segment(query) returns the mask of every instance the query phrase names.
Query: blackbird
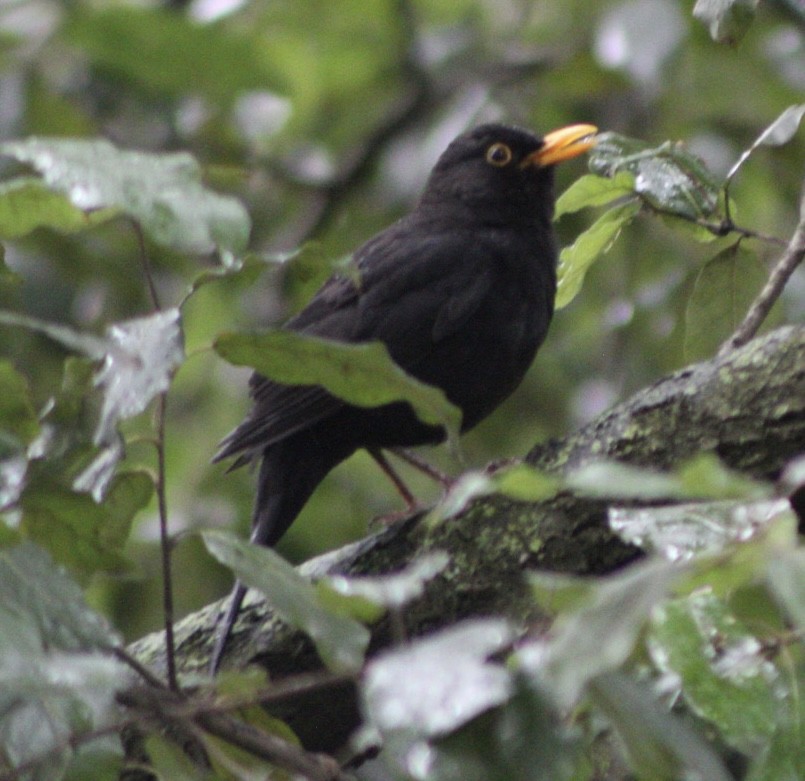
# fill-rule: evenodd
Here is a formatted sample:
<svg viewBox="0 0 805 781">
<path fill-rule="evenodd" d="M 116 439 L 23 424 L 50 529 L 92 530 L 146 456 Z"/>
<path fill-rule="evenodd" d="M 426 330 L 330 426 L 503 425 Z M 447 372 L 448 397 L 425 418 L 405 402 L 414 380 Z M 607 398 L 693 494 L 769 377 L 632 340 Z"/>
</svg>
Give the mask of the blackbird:
<svg viewBox="0 0 805 781">
<path fill-rule="evenodd" d="M 595 126 L 574 124 L 541 137 L 520 128 L 487 123 L 458 136 L 438 159 L 415 210 L 362 245 L 354 254 L 357 276 L 332 276 L 300 313 L 287 323 L 287 329 L 342 342 L 382 341 L 397 364 L 420 381 L 439 387 L 463 413 L 462 430 L 467 431 L 492 412 L 518 386 L 545 337 L 554 309 L 557 251 L 552 225 L 554 164 L 574 157 L 594 146 Z M 215 461 L 236 455 L 233 467 L 260 461 L 250 541 L 271 547 L 280 539 L 326 474 L 361 447 L 371 451 L 440 442 L 445 436 L 442 428 L 423 424 L 404 401 L 370 409 L 352 406 L 317 386 L 288 386 L 254 373 L 249 384 L 253 405 L 243 422 L 222 441 Z M 237 582 L 224 620 L 220 623 L 211 668 L 216 670 L 246 589 Z"/>
</svg>

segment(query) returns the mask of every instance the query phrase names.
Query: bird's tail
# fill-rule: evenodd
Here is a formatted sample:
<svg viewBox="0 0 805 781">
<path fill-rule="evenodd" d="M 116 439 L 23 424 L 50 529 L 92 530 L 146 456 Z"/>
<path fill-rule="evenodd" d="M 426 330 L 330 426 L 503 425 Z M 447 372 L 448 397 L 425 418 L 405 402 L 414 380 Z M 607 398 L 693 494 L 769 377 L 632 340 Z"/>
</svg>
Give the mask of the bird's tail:
<svg viewBox="0 0 805 781">
<path fill-rule="evenodd" d="M 351 454 L 354 449 L 328 450 L 317 447 L 317 442 L 311 438 L 296 437 L 272 445 L 264 452 L 260 466 L 250 541 L 258 545 L 273 546 L 283 535 L 293 522 L 315 489 L 331 469 Z M 218 669 L 225 648 L 238 615 L 247 590 L 246 586 L 238 580 L 233 587 L 226 612 L 219 620 L 210 663 L 210 671 L 213 675 Z"/>
</svg>

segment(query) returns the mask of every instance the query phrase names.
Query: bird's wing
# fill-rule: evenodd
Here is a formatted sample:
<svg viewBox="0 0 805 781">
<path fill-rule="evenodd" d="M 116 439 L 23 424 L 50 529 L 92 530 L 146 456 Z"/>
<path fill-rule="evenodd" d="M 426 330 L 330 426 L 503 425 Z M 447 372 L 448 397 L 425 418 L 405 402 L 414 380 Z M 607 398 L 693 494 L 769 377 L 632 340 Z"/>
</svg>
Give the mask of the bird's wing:
<svg viewBox="0 0 805 781">
<path fill-rule="evenodd" d="M 254 372 L 250 380 L 250 395 L 254 404 L 242 423 L 222 440 L 212 461 L 219 461 L 235 455 L 240 455 L 231 468 L 237 468 L 259 456 L 264 448 L 335 413 L 344 406 L 344 402 L 317 386 L 283 385 Z M 332 334 L 332 338 L 349 341 L 350 319 L 354 319 L 354 310 L 358 296 L 358 289 L 353 280 L 337 276 L 329 279 L 304 309 L 285 325 L 289 329 L 323 335 Z"/>
<path fill-rule="evenodd" d="M 480 235 L 469 239 L 462 233 L 447 232 L 426 236 L 408 244 L 405 257 L 398 257 L 397 245 L 376 248 L 373 262 L 362 277 L 365 286 L 358 304 L 360 314 L 356 336 L 356 340 L 379 340 L 385 343 L 395 361 L 405 370 L 415 374 L 416 367 L 439 342 L 459 330 L 477 310 L 493 285 L 497 271 L 495 261 L 497 247 L 483 241 Z"/>
<path fill-rule="evenodd" d="M 341 277 L 331 278 L 305 308 L 285 326 L 300 332 L 346 342 L 384 341 L 396 362 L 405 370 L 415 372 L 416 366 L 439 341 L 460 328 L 479 306 L 492 284 L 494 271 L 489 261 L 489 249 L 450 233 L 414 238 L 409 232 L 403 240 L 390 229 L 364 245 L 355 255 L 361 277 L 357 280 Z M 339 412 L 346 404 L 318 386 L 287 386 L 255 374 L 250 383 L 254 405 L 246 419 L 221 444 L 215 461 L 241 453 L 232 468 L 252 460 L 266 447 Z"/>
</svg>

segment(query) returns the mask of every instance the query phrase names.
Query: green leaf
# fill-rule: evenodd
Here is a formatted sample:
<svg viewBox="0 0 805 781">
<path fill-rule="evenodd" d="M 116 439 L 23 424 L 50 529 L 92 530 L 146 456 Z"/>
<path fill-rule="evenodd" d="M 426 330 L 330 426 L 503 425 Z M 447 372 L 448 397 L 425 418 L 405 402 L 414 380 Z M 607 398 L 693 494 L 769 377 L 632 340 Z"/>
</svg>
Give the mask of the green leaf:
<svg viewBox="0 0 805 781">
<path fill-rule="evenodd" d="M 685 318 L 685 357 L 688 362 L 709 358 L 730 335 L 742 320 L 752 302 L 768 278 L 766 271 L 753 252 L 745 249 L 743 243 L 733 245 L 717 254 L 706 263 L 697 276 L 692 293 L 688 301 Z"/>
<path fill-rule="evenodd" d="M 796 104 L 788 107 L 758 136 L 750 147 L 743 152 L 728 173 L 726 178 L 728 183 L 757 148 L 761 146 L 779 146 L 783 145 L 793 138 L 805 113 L 805 104 Z"/>
<path fill-rule="evenodd" d="M 103 406 L 95 437 L 96 444 L 108 442 L 113 439 L 117 421 L 140 414 L 157 395 L 168 389 L 174 372 L 184 361 L 183 341 L 180 314 L 177 309 L 168 309 L 151 315 L 113 324 L 107 327 L 103 365 L 96 375 L 95 384 L 103 388 Z"/>
<path fill-rule="evenodd" d="M 733 777 L 727 772 L 717 754 L 694 729 L 660 705 L 647 685 L 636 683 L 632 678 L 620 673 L 610 673 L 597 677 L 590 687 L 592 700 L 605 714 L 612 723 L 625 746 L 632 766 L 639 778 L 654 781 L 678 781 L 685 778 L 713 781 L 733 781 Z"/>
<path fill-rule="evenodd" d="M 707 26 L 712 39 L 718 43 L 735 45 L 743 38 L 754 19 L 759 0 L 697 0 L 693 10 L 693 16 Z"/>
<path fill-rule="evenodd" d="M 405 373 L 391 358 L 385 345 L 379 342 L 355 344 L 348 344 L 306 335 L 287 330 L 278 329 L 259 333 L 223 333 L 214 341 L 214 349 L 227 361 L 236 365 L 245 365 L 274 380 L 285 384 L 320 385 L 334 395 L 352 404 L 363 407 L 375 407 L 398 401 L 408 402 L 420 420 L 427 424 L 443 427 L 455 446 L 460 429 L 461 411 L 449 402 L 441 390 L 425 384 Z"/>
<path fill-rule="evenodd" d="M 268 603 L 284 621 L 306 633 L 314 643 L 324 663 L 331 669 L 337 671 L 356 671 L 362 666 L 369 639 L 369 632 L 364 626 L 348 617 L 336 614 L 324 608 L 313 585 L 299 574 L 296 569 L 271 549 L 245 542 L 232 535 L 221 532 L 207 531 L 202 534 L 205 545 L 212 556 L 231 569 L 242 582 L 261 591 Z"/>
<path fill-rule="evenodd" d="M 554 476 L 546 474 L 524 463 L 518 463 L 496 470 L 491 476 L 492 486 L 495 492 L 519 501 L 530 502 L 544 501 L 553 497 L 560 490 L 561 482 Z"/>
<path fill-rule="evenodd" d="M 489 661 L 489 657 L 509 644 L 513 638 L 511 627 L 503 619 L 473 619 L 459 624 L 379 655 L 372 660 L 364 672 L 361 688 L 364 713 L 371 724 L 384 734 L 400 732 L 429 737 L 449 733 L 480 713 L 506 700 L 510 694 L 511 676 L 501 664 Z"/>
<path fill-rule="evenodd" d="M 41 638 L 35 643 L 20 624 L 20 615 L 2 605 L 0 612 L 0 645 L 7 638 L 12 641 L 3 648 L 0 657 L 0 751 L 3 771 L 27 765 L 26 770 L 18 776 L 12 772 L 11 776 L 33 781 L 58 781 L 64 777 L 73 759 L 78 759 L 76 770 L 82 765 L 86 769 L 98 767 L 101 773 L 78 776 L 74 773 L 66 778 L 111 779 L 108 770 L 116 755 L 121 760 L 122 748 L 116 736 L 100 736 L 88 742 L 72 740 L 77 736 L 112 727 L 118 712 L 113 696 L 130 671 L 108 654 L 69 652 L 51 646 Z"/>
<path fill-rule="evenodd" d="M 37 646 L 64 651 L 71 651 L 107 648 L 120 640 L 103 619 L 87 607 L 81 589 L 51 558 L 43 549 L 30 542 L 25 542 L 17 546 L 0 550 L 0 621 L 3 625 L 0 629 L 0 661 L 8 649 L 25 633 Z M 10 622 L 17 622 L 17 629 L 12 632 Z"/>
<path fill-rule="evenodd" d="M 805 633 L 805 547 L 794 550 L 780 550 L 770 565 L 766 575 L 773 594 L 801 633 Z"/>
<path fill-rule="evenodd" d="M 626 170 L 634 175 L 634 192 L 655 209 L 695 220 L 711 216 L 717 207 L 721 185 L 698 158 L 688 152 L 682 144 L 669 142 L 656 146 L 614 133 L 602 133 L 597 138 L 597 143 L 590 153 L 589 164 L 590 170 L 601 176 L 613 177 Z"/>
<path fill-rule="evenodd" d="M 21 528 L 28 537 L 49 551 L 57 561 L 68 566 L 77 577 L 85 581 L 93 574 L 100 571 L 114 572 L 126 569 L 129 565 L 122 555 L 123 546 L 128 539 L 134 515 L 147 505 L 153 494 L 153 480 L 144 470 L 118 473 L 112 480 L 103 502 L 99 504 L 87 494 L 74 492 L 44 480 L 35 480 L 26 488 L 20 503 L 22 514 Z"/>
<path fill-rule="evenodd" d="M 611 460 L 591 461 L 571 470 L 567 475 L 566 484 L 570 489 L 581 494 L 597 498 L 638 499 L 665 499 L 677 497 L 683 494 L 681 483 L 674 475 Z"/>
<path fill-rule="evenodd" d="M 665 596 L 685 571 L 685 567 L 655 558 L 633 564 L 617 574 L 602 579 L 593 586 L 588 600 L 575 610 L 561 614 L 554 623 L 548 643 L 538 651 L 535 664 L 531 663 L 529 647 L 525 644 L 519 654 L 525 670 L 533 669 L 539 679 L 550 687 L 561 707 L 573 706 L 589 682 L 599 674 L 618 669 L 632 653 L 653 609 Z"/>
<path fill-rule="evenodd" d="M 764 647 L 728 610 L 726 604 L 707 590 L 701 590 L 687 597 L 666 602 L 654 612 L 649 640 L 649 649 L 656 665 L 663 673 L 673 673 L 680 678 L 685 699 L 698 715 L 716 725 L 725 739 L 737 749 L 750 754 L 771 737 L 775 729 L 779 672 L 767 659 Z"/>
<path fill-rule="evenodd" d="M 147 753 L 149 764 L 155 774 L 155 778 L 173 781 L 202 781 L 213 778 L 211 774 L 201 774 L 198 765 L 192 762 L 186 753 L 179 744 L 161 735 L 151 735 L 145 739 L 144 749 Z"/>
<path fill-rule="evenodd" d="M 580 291 L 585 275 L 594 261 L 602 254 L 609 250 L 621 231 L 638 213 L 641 207 L 639 201 L 633 200 L 608 210 L 587 230 L 578 237 L 573 245 L 562 250 L 559 258 L 556 308 L 562 308 L 568 305 Z"/>
<path fill-rule="evenodd" d="M 608 514 L 610 527 L 625 541 L 638 546 L 647 551 L 659 553 L 670 560 L 689 559 L 700 554 L 716 554 L 739 542 L 745 542 L 766 529 L 788 511 L 786 502 L 780 499 L 749 502 L 744 499 L 738 501 L 719 501 L 676 503 L 659 507 L 611 507 Z"/>
<path fill-rule="evenodd" d="M 81 140 L 33 137 L 28 139 L 0 144 L 0 153 L 31 164 L 42 176 L 46 186 L 56 192 L 65 194 L 74 206 L 84 212 L 106 209 L 118 209 L 138 222 L 152 239 L 160 244 L 180 251 L 204 253 L 217 249 L 239 254 L 247 244 L 251 223 L 243 206 L 234 198 L 217 194 L 202 186 L 200 166 L 189 153 L 157 154 L 120 150 L 105 140 Z"/>
<path fill-rule="evenodd" d="M 114 217 L 117 212 L 113 209 L 103 209 L 90 212 L 86 212 L 72 204 L 65 195 L 54 191 L 37 178 L 21 177 L 0 184 L 0 238 L 11 239 L 23 236 L 40 227 L 46 227 L 62 233 L 69 233 L 81 231 Z"/>
<path fill-rule="evenodd" d="M 432 762 L 427 778 L 440 781 L 580 781 L 591 777 L 578 769 L 582 744 L 580 732 L 566 725 L 543 689 L 518 675 L 513 696 L 501 705 L 480 715 L 456 731 L 430 742 Z M 415 743 L 407 752 L 394 752 L 402 761 L 398 778 L 410 778 L 405 761 L 416 749 Z"/>
<path fill-rule="evenodd" d="M 39 426 L 27 380 L 18 372 L 10 362 L 0 359 L 0 459 L 2 459 L 6 449 L 12 442 L 15 450 L 30 443 L 38 433 Z"/>
<path fill-rule="evenodd" d="M 94 378 L 94 384 L 103 388 L 103 405 L 94 438 L 96 445 L 114 443 L 116 426 L 120 419 L 130 418 L 142 412 L 158 394 L 167 390 L 174 372 L 184 360 L 180 315 L 178 309 L 168 309 L 140 318 L 114 323 L 107 327 L 104 338 L 20 314 L 0 311 L 0 324 L 26 328 L 43 334 L 66 347 L 102 363 Z"/>
<path fill-rule="evenodd" d="M 424 593 L 426 584 L 442 572 L 449 564 L 449 557 L 441 551 L 436 551 L 421 556 L 400 572 L 383 576 L 371 577 L 358 577 L 332 576 L 319 581 L 318 585 L 324 584 L 330 590 L 343 597 L 359 597 L 380 606 L 398 610 L 410 602 L 421 597 Z"/>
<path fill-rule="evenodd" d="M 675 471 L 685 496 L 701 498 L 720 499 L 767 499 L 773 496 L 772 486 L 750 478 L 746 474 L 730 469 L 713 453 L 702 452 L 680 464 Z"/>
<path fill-rule="evenodd" d="M 753 148 L 760 146 L 780 146 L 789 142 L 796 133 L 805 112 L 805 104 L 796 104 L 788 107 L 763 131 L 753 144 Z"/>
<path fill-rule="evenodd" d="M 612 178 L 593 175 L 586 175 L 575 181 L 557 200 L 555 210 L 555 220 L 564 214 L 576 212 L 583 208 L 603 205 L 617 199 L 630 195 L 634 192 L 635 179 L 633 174 L 627 171 L 617 172 Z"/>
</svg>

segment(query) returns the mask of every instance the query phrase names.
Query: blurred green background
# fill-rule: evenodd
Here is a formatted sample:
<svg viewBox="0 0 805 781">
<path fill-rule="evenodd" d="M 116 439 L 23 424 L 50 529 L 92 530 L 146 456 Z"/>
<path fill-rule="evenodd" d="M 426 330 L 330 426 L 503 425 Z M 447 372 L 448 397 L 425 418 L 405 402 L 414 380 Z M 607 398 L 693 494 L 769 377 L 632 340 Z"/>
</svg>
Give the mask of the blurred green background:
<svg viewBox="0 0 805 781">
<path fill-rule="evenodd" d="M 691 14 L 693 3 L 676 0 L 280 0 L 169 2 L 62 2 L 7 0 L 0 5 L 0 139 L 46 135 L 108 138 L 123 148 L 190 151 L 202 162 L 209 186 L 240 197 L 254 221 L 250 248 L 266 260 L 262 273 L 242 274 L 201 288 L 183 310 L 188 358 L 170 394 L 167 431 L 168 497 L 172 531 L 179 536 L 174 553 L 177 613 L 186 614 L 229 590 L 229 576 L 207 556 L 195 531 L 215 526 L 248 530 L 253 481 L 246 469 L 225 476 L 225 466 L 208 463 L 217 443 L 247 410 L 247 371 L 236 371 L 210 352 L 210 341 L 219 331 L 280 323 L 307 300 L 320 282 L 360 243 L 410 208 L 438 154 L 457 133 L 480 121 L 503 120 L 543 132 L 574 122 L 587 122 L 655 143 L 680 139 L 720 177 L 766 125 L 805 94 L 805 11 L 798 2 L 764 2 L 746 37 L 736 46 L 717 45 Z M 467 467 L 525 452 L 536 442 L 564 434 L 638 388 L 698 357 L 685 355 L 685 311 L 698 271 L 715 250 L 647 215 L 631 225 L 589 275 L 581 295 L 560 313 L 525 383 L 503 407 L 463 440 Z M 0 289 L 0 306 L 91 331 L 150 310 L 134 230 L 125 220 L 117 220 L 83 233 L 65 236 L 43 231 L 6 245 L 5 261 L 23 282 Z M 400 509 L 399 498 L 367 457 L 359 454 L 329 476 L 278 549 L 295 562 L 363 535 L 371 518 Z M 801 131 L 794 143 L 754 154 L 732 186 L 738 224 L 785 239 L 794 228 L 805 160 Z M 91 600 L 131 639 L 161 625 L 156 513 L 154 506 L 137 519 L 129 549 L 133 568 L 120 576 L 95 577 Z M 64 352 L 38 336 L 0 328 L 0 349 L 27 377 L 41 406 L 59 385 Z M 218 264 L 215 258 L 182 256 L 148 244 L 164 306 L 178 303 L 197 274 Z M 800 270 L 775 314 L 778 321 L 802 319 L 805 277 Z M 569 244 L 596 216 L 586 211 L 557 223 L 561 245 Z M 153 447 L 135 442 L 128 447 L 129 462 L 154 467 Z M 559 193 L 585 170 L 578 159 L 558 169 Z M 451 472 L 461 469 L 442 448 L 424 454 Z M 151 432 L 151 416 L 126 424 L 128 438 Z M 422 497 L 434 498 L 436 488 L 402 468 Z M 763 262 L 775 258 L 774 245 L 753 242 Z"/>
</svg>

